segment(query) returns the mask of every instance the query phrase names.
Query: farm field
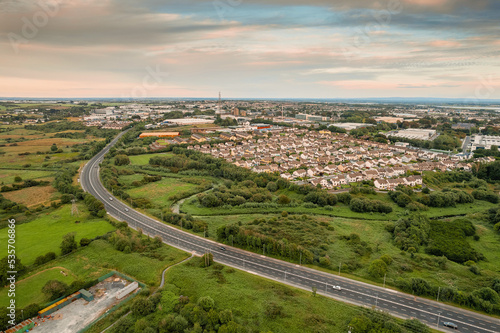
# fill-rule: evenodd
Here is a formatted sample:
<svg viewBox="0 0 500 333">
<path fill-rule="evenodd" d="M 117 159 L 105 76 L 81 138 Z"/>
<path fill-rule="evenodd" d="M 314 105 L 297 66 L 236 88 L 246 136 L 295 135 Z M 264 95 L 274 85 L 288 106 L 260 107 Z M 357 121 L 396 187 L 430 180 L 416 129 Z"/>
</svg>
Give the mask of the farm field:
<svg viewBox="0 0 500 333">
<path fill-rule="evenodd" d="M 48 252 L 55 252 L 58 256 L 60 252 L 59 246 L 64 235 L 71 232 L 75 233 L 77 243 L 82 238 L 92 238 L 106 233 L 115 229 L 113 226 L 103 219 L 88 219 L 89 216 L 83 205 L 79 205 L 80 216 L 71 216 L 71 205 L 66 205 L 46 215 L 43 215 L 28 223 L 16 226 L 16 251 L 23 264 L 28 265 L 33 264 L 35 258 Z M 7 240 L 7 229 L 2 229 L 0 235 L 0 242 L 4 244 Z M 0 257 L 4 257 L 6 249 L 2 249 Z M 76 221 L 82 221 L 77 224 Z"/>
<path fill-rule="evenodd" d="M 42 204 L 50 204 L 51 201 L 59 197 L 59 195 L 56 190 L 50 185 L 46 186 L 38 186 L 26 188 L 15 191 L 6 192 L 2 193 L 5 198 L 17 203 L 22 204 L 28 207 L 28 208 Z"/>
<path fill-rule="evenodd" d="M 41 179 L 45 180 L 51 178 L 56 173 L 53 171 L 48 171 L 28 170 L 16 169 L 0 169 L 0 183 L 3 185 L 9 185 L 15 182 L 15 177 L 21 177 L 23 181 L 28 180 L 41 180 Z"/>
</svg>

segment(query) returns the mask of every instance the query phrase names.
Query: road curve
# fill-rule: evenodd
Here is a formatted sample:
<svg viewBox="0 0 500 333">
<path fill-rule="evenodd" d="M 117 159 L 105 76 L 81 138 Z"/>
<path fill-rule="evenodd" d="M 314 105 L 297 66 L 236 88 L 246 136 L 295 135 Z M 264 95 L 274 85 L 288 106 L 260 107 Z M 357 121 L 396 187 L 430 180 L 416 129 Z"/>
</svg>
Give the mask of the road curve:
<svg viewBox="0 0 500 333">
<path fill-rule="evenodd" d="M 220 250 L 221 244 L 180 230 L 145 215 L 131 208 L 113 196 L 101 183 L 99 176 L 99 165 L 103 157 L 124 133 L 124 131 L 84 166 L 80 175 L 80 182 L 83 189 L 105 204 L 106 211 L 115 218 L 127 222 L 132 228 L 139 229 L 151 236 L 160 236 L 166 244 L 199 255 L 209 251 L 213 254 L 214 260 L 222 264 L 247 271 L 251 273 L 310 291 L 315 286 L 319 293 L 348 303 L 376 308 L 402 318 L 415 318 L 435 329 L 447 332 L 456 331 L 442 326 L 442 322 L 449 321 L 458 325 L 458 331 L 474 333 L 500 333 L 500 320 L 487 316 L 411 295 L 326 273 L 305 267 L 224 245 L 226 250 Z M 332 288 L 337 285 L 342 287 L 341 292 Z"/>
</svg>

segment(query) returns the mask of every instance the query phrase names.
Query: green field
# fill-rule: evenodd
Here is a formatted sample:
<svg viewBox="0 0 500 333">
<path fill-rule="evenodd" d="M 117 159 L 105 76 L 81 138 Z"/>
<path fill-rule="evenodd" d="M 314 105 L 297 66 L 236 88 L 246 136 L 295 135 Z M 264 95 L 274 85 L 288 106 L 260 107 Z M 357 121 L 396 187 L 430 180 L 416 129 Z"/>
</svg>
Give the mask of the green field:
<svg viewBox="0 0 500 333">
<path fill-rule="evenodd" d="M 0 184 L 9 185 L 13 183 L 16 176 L 22 177 L 22 181 L 29 180 L 38 180 L 48 178 L 54 176 L 54 172 L 52 171 L 21 170 L 13 169 L 7 170 L 9 169 L 0 169 Z"/>
<path fill-rule="evenodd" d="M 48 252 L 54 252 L 59 255 L 60 251 L 59 246 L 64 235 L 71 232 L 75 233 L 77 242 L 82 238 L 93 238 L 96 236 L 105 234 L 106 232 L 114 230 L 113 226 L 103 219 L 88 219 L 89 216 L 83 205 L 79 205 L 80 212 L 79 216 L 71 216 L 71 205 L 65 205 L 59 209 L 48 214 L 39 217 L 31 222 L 17 226 L 16 229 L 16 251 L 18 256 L 26 266 L 34 263 L 35 258 Z M 8 238 L 6 229 L 2 229 L 0 235 L 0 242 L 5 245 Z M 0 256 L 4 258 L 6 249 L 2 249 Z M 79 223 L 74 223 L 77 221 L 82 221 Z"/>
<path fill-rule="evenodd" d="M 173 154 L 169 153 L 159 153 L 155 154 L 145 154 L 141 155 L 129 156 L 130 161 L 132 165 L 144 165 L 149 164 L 149 162 L 150 158 L 158 156 L 173 156 Z"/>
<path fill-rule="evenodd" d="M 18 282 L 17 287 L 18 292 L 17 305 L 20 308 L 32 303 L 44 304 L 48 300 L 40 290 L 47 281 L 55 279 L 65 282 L 69 285 L 73 280 L 90 280 L 98 278 L 111 270 L 119 271 L 149 285 L 158 285 L 161 278 L 161 272 L 167 267 L 188 257 L 187 253 L 165 245 L 158 251 L 163 256 L 162 260 L 151 258 L 145 255 L 134 253 L 127 254 L 116 250 L 110 244 L 103 240 L 96 240 L 87 247 L 78 249 L 75 253 L 57 259 L 43 266 L 28 277 L 24 277 Z M 3 288 L 0 292 L 0 304 L 7 304 L 7 289 Z M 60 274 L 61 269 L 66 272 L 67 276 Z"/>
<path fill-rule="evenodd" d="M 36 303 L 39 304 L 44 304 L 50 300 L 41 291 L 46 282 L 50 280 L 58 280 L 69 285 L 76 280 L 69 270 L 61 267 L 54 267 L 54 268 L 44 271 L 20 281 L 16 285 L 16 307 L 23 308 L 30 304 Z M 8 289 L 3 287 L 0 291 L 0 304 L 7 304 L 8 300 Z M 62 274 L 61 271 L 64 271 L 67 275 Z"/>
<path fill-rule="evenodd" d="M 216 308 L 221 309 L 231 309 L 239 323 L 262 332 L 288 333 L 295 332 L 334 332 L 343 333 L 347 331 L 347 325 L 354 316 L 359 313 L 360 308 L 352 306 L 320 296 L 313 297 L 312 292 L 297 289 L 244 272 L 226 267 L 222 270 L 222 275 L 226 281 L 221 284 L 211 268 L 206 269 L 197 267 L 188 262 L 172 268 L 166 276 L 167 282 L 178 287 L 180 294 L 187 295 L 195 301 L 200 297 L 209 296 L 214 299 Z M 272 303 L 282 307 L 282 315 L 271 319 L 265 312 Z"/>
<path fill-rule="evenodd" d="M 160 207 L 169 207 L 175 200 L 172 199 L 173 196 L 178 195 L 184 192 L 190 192 L 195 191 L 198 185 L 186 182 L 181 179 L 177 178 L 164 177 L 162 180 L 144 185 L 134 189 L 127 190 L 127 193 L 133 198 L 145 198 L 149 200 L 154 204 Z"/>
</svg>

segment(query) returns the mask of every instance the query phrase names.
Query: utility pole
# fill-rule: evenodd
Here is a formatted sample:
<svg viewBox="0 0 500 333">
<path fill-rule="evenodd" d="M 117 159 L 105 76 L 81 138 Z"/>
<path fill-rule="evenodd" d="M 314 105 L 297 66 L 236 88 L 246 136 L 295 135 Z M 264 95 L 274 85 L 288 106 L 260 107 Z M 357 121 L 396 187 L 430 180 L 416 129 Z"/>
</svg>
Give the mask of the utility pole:
<svg viewBox="0 0 500 333">
<path fill-rule="evenodd" d="M 375 309 L 378 305 L 378 292 L 376 295 L 376 298 Z"/>
</svg>

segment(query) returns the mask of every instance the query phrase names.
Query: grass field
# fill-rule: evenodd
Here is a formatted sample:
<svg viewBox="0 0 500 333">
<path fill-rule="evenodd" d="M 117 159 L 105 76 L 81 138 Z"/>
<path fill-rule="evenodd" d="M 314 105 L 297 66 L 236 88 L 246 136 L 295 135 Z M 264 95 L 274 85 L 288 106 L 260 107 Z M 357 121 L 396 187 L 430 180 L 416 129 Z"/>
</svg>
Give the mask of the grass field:
<svg viewBox="0 0 500 333">
<path fill-rule="evenodd" d="M 161 272 L 167 267 L 188 257 L 188 254 L 176 249 L 166 246 L 159 250 L 164 259 L 160 260 L 136 253 L 126 254 L 116 250 L 104 240 L 93 241 L 88 247 L 78 249 L 75 253 L 52 261 L 18 282 L 17 286 L 18 294 L 16 305 L 20 308 L 32 303 L 44 304 L 48 300 L 40 290 L 48 280 L 56 279 L 70 284 L 73 280 L 89 280 L 98 278 L 111 270 L 117 270 L 149 285 L 158 285 L 161 278 Z M 0 291 L 0 304 L 7 304 L 7 289 L 3 288 Z M 60 273 L 61 269 L 66 272 L 67 277 Z"/>
<path fill-rule="evenodd" d="M 96 236 L 105 234 L 106 232 L 114 230 L 113 226 L 103 219 L 88 219 L 88 214 L 82 205 L 79 206 L 80 216 L 71 216 L 71 205 L 66 205 L 47 215 L 41 216 L 29 223 L 18 225 L 16 228 L 16 253 L 25 265 L 33 264 L 36 257 L 40 256 L 52 251 L 59 255 L 60 251 L 59 246 L 64 235 L 71 232 L 75 232 L 77 242 L 82 238 L 92 238 Z M 2 229 L 0 235 L 0 242 L 4 245 L 7 241 L 7 229 Z M 1 249 L 0 257 L 6 256 L 6 248 Z M 82 221 L 79 223 L 74 223 L 77 221 Z"/>
<path fill-rule="evenodd" d="M 0 184 L 7 185 L 14 183 L 14 179 L 18 176 L 22 178 L 23 181 L 28 180 L 36 180 L 45 179 L 54 175 L 53 171 L 19 170 L 12 169 L 10 170 L 4 169 L 0 169 Z"/>
<path fill-rule="evenodd" d="M 50 185 L 47 186 L 38 186 L 26 188 L 20 190 L 1 193 L 5 198 L 17 203 L 22 204 L 28 207 L 36 206 L 42 204 L 51 204 L 49 203 L 59 195 L 54 188 Z"/>
<path fill-rule="evenodd" d="M 193 266 L 189 262 L 172 268 L 166 276 L 168 283 L 173 284 L 180 289 L 180 294 L 188 296 L 196 301 L 199 297 L 208 296 L 214 298 L 216 309 L 231 309 L 240 324 L 253 328 L 261 332 L 289 333 L 294 332 L 346 332 L 348 323 L 361 309 L 320 296 L 313 297 L 311 292 L 297 289 L 247 273 L 237 270 L 230 270 L 227 266 L 221 271 L 227 283 L 219 283 L 218 279 L 214 276 L 212 267 L 206 269 Z M 270 304 L 276 304 L 282 307 L 283 315 L 273 318 L 266 316 L 266 310 Z"/>
<path fill-rule="evenodd" d="M 20 281 L 16 285 L 16 307 L 23 308 L 32 303 L 43 304 L 50 300 L 41 291 L 46 282 L 50 280 L 58 280 L 69 285 L 76 280 L 69 270 L 61 267 L 55 267 L 41 272 Z M 5 305 L 8 300 L 7 289 L 3 287 L 0 291 L 0 303 Z M 65 271 L 66 275 L 62 274 L 61 271 Z"/>
<path fill-rule="evenodd" d="M 175 195 L 179 194 L 183 192 L 195 190 L 198 185 L 184 182 L 182 179 L 164 177 L 163 179 L 157 182 L 147 184 L 143 186 L 128 190 L 127 193 L 133 198 L 148 198 L 152 203 L 161 207 L 169 207 L 174 201 L 170 198 Z"/>
<path fill-rule="evenodd" d="M 144 165 L 149 164 L 149 162 L 150 158 L 158 156 L 173 156 L 173 154 L 169 153 L 159 153 L 155 154 L 145 154 L 141 155 L 129 156 L 130 161 L 132 165 Z"/>
</svg>

